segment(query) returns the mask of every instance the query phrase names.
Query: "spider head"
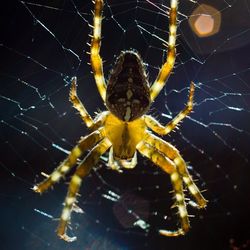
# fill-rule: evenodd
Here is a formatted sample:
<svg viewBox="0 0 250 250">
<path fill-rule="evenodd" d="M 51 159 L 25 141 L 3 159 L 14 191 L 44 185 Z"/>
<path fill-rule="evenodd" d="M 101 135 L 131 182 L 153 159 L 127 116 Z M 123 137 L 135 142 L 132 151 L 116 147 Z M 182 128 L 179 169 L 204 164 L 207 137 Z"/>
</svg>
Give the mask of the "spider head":
<svg viewBox="0 0 250 250">
<path fill-rule="evenodd" d="M 107 108 L 117 117 L 122 120 L 127 122 L 132 121 L 138 118 L 148 111 L 151 102 L 150 99 L 150 90 L 149 86 L 148 79 L 143 62 L 139 54 L 132 50 L 127 51 L 122 51 L 118 57 L 113 69 L 110 74 L 109 79 L 107 84 L 106 101 Z"/>
</svg>

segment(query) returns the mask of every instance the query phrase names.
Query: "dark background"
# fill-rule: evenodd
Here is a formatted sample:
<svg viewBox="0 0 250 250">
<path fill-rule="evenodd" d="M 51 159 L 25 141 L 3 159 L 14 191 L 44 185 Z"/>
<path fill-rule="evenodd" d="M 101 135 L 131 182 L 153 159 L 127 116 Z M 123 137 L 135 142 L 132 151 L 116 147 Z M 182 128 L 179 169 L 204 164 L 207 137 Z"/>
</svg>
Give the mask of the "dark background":
<svg viewBox="0 0 250 250">
<path fill-rule="evenodd" d="M 179 130 L 165 138 L 177 147 L 190 166 L 190 171 L 201 190 L 205 190 L 204 195 L 209 201 L 207 210 L 197 211 L 188 206 L 189 213 L 196 216 L 191 219 L 191 230 L 185 237 L 167 238 L 157 235 L 158 228 L 176 228 L 177 219 L 172 206 L 169 178 L 149 162 L 140 157 L 136 169 L 119 174 L 106 168 L 101 162 L 84 182 L 78 204 L 86 213 L 72 215 L 72 229 L 69 234 L 78 236 L 78 241 L 70 244 L 59 240 L 55 233 L 57 221 L 51 218 L 59 218 L 69 178 L 59 184 L 52 190 L 41 196 L 33 193 L 31 189 L 34 184 L 42 179 L 40 172 L 50 173 L 67 155 L 52 145 L 57 145 L 69 151 L 77 140 L 88 132 L 68 100 L 70 77 L 78 75 L 78 94 L 92 115 L 97 111 L 106 109 L 98 95 L 89 64 L 88 47 L 90 29 L 87 24 L 92 22 L 91 1 L 38 1 L 28 2 L 12 1 L 1 3 L 0 24 L 0 72 L 1 158 L 0 163 L 1 249 L 157 249 L 214 249 L 219 250 L 230 249 L 230 240 L 234 239 L 237 247 L 250 240 L 249 217 L 250 204 L 249 165 L 249 113 L 250 98 L 249 94 L 250 70 L 250 20 L 250 1 L 198 1 L 198 5 L 204 2 L 209 3 L 222 11 L 222 24 L 220 32 L 213 37 L 200 39 L 194 35 L 188 26 L 187 18 L 197 5 L 184 0 L 180 3 L 178 52 L 176 68 L 167 85 L 151 108 L 150 113 L 155 116 L 164 124 L 169 120 L 168 116 L 174 115 L 183 108 L 187 99 L 189 82 L 193 79 L 197 86 L 195 96 L 196 106 L 193 114 L 183 122 Z M 105 61 L 104 70 L 107 77 L 115 57 L 122 49 L 136 48 L 148 64 L 148 73 L 152 82 L 163 59 L 163 51 L 164 47 L 159 39 L 153 38 L 152 33 L 166 40 L 167 18 L 157 9 L 143 1 L 114 1 L 108 0 L 104 12 L 102 55 Z M 149 232 L 137 227 L 132 227 L 137 215 L 150 225 Z M 103 197 L 110 190 L 119 195 L 121 200 L 114 202 Z M 145 27 L 149 32 L 140 33 L 138 25 Z M 151 2 L 159 4 L 160 0 Z"/>
</svg>

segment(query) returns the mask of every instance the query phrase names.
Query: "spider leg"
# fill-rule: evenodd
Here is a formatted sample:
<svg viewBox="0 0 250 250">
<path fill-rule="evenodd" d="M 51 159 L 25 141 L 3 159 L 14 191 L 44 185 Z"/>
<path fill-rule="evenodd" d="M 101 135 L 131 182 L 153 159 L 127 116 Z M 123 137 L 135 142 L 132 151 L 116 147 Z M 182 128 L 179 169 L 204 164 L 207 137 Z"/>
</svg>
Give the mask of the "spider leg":
<svg viewBox="0 0 250 250">
<path fill-rule="evenodd" d="M 187 104 L 183 110 L 178 114 L 168 123 L 164 126 L 160 124 L 157 120 L 150 116 L 146 115 L 145 116 L 145 121 L 148 127 L 154 131 L 156 133 L 161 135 L 165 135 L 169 133 L 174 129 L 175 129 L 180 122 L 187 116 L 189 115 L 193 108 L 193 100 L 195 87 L 193 82 L 192 81 L 190 85 L 190 89 L 189 98 Z"/>
<path fill-rule="evenodd" d="M 188 189 L 191 194 L 195 199 L 200 209 L 206 207 L 207 201 L 203 196 L 194 182 L 187 169 L 187 168 L 186 164 L 184 160 L 177 149 L 169 143 L 166 142 L 160 138 L 148 133 L 144 140 L 147 143 L 155 148 L 171 160 L 173 161 L 176 166 L 178 171 L 186 185 Z"/>
<path fill-rule="evenodd" d="M 72 177 L 69 185 L 68 192 L 66 197 L 59 224 L 57 229 L 57 233 L 60 238 L 65 240 L 66 241 L 71 242 L 76 240 L 76 237 L 69 237 L 66 232 L 67 228 L 67 226 L 70 222 L 71 213 L 74 208 L 74 205 L 76 201 L 77 192 L 78 194 L 82 181 L 82 179 L 88 175 L 90 171 L 98 161 L 101 155 L 105 153 L 107 149 L 111 146 L 111 142 L 106 138 L 105 138 L 95 146 L 89 153 L 82 162 L 78 165 L 77 169 Z"/>
<path fill-rule="evenodd" d="M 178 0 L 171 0 L 170 3 L 170 10 L 169 14 L 170 18 L 169 19 L 169 31 L 168 48 L 167 57 L 166 61 L 162 66 L 155 81 L 151 87 L 150 92 L 151 100 L 153 101 L 165 85 L 168 78 L 169 77 L 174 66 L 176 55 L 176 48 L 175 50 L 176 42 L 177 21 L 177 16 Z"/>
<path fill-rule="evenodd" d="M 159 166 L 162 170 L 170 175 L 170 177 L 175 195 L 176 203 L 176 205 L 178 209 L 179 217 L 180 215 L 181 228 L 178 229 L 174 231 L 164 230 L 159 230 L 159 233 L 165 236 L 169 236 L 171 237 L 176 236 L 183 235 L 189 230 L 190 226 L 188 215 L 185 202 L 185 198 L 183 190 L 182 180 L 177 168 L 176 168 L 175 164 L 171 160 L 166 157 L 155 148 L 148 144 L 144 141 L 143 141 L 137 145 L 137 149 L 140 153 L 148 158 L 155 164 Z"/>
<path fill-rule="evenodd" d="M 101 129 L 91 133 L 91 134 L 80 139 L 80 140 L 76 146 L 72 149 L 68 156 L 51 174 L 44 180 L 38 184 L 36 184 L 33 188 L 34 192 L 42 193 L 51 187 L 69 172 L 72 167 L 76 164 L 78 158 L 88 149 L 92 147 L 105 136 L 103 134 L 103 129 Z"/>
<path fill-rule="evenodd" d="M 95 81 L 99 92 L 103 100 L 104 102 L 106 98 L 106 85 L 103 70 L 102 59 L 100 55 L 101 39 L 101 34 L 102 16 L 103 4 L 104 6 L 103 0 L 95 0 L 94 14 L 93 23 L 94 21 L 93 28 L 93 34 L 91 42 L 90 50 L 91 64 L 94 75 Z"/>
<path fill-rule="evenodd" d="M 70 92 L 69 99 L 72 103 L 74 108 L 79 111 L 80 115 L 82 119 L 85 123 L 87 127 L 92 127 L 94 124 L 94 122 L 92 118 L 89 114 L 80 100 L 77 95 L 77 78 L 75 77 L 73 77 L 71 81 L 71 87 Z"/>
</svg>

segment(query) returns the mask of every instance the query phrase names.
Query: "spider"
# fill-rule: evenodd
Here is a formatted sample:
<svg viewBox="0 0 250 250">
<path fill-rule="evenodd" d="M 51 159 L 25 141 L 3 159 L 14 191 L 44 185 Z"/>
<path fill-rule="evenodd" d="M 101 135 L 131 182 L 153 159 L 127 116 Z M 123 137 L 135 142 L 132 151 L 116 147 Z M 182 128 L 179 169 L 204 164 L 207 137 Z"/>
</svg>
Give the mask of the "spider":
<svg viewBox="0 0 250 250">
<path fill-rule="evenodd" d="M 77 96 L 77 79 L 73 76 L 70 91 L 70 100 L 91 132 L 86 136 L 81 138 L 77 145 L 73 148 L 66 159 L 49 175 L 40 183 L 32 187 L 35 192 L 42 193 L 51 187 L 69 172 L 85 152 L 89 150 L 88 154 L 78 165 L 70 181 L 67 194 L 57 230 L 58 237 L 70 242 L 77 238 L 68 236 L 66 231 L 69 225 L 72 211 L 82 212 L 76 204 L 76 197 L 79 191 L 83 178 L 87 176 L 103 154 L 109 150 L 108 167 L 121 172 L 121 168 L 130 169 L 134 168 L 137 163 L 136 151 L 147 158 L 169 175 L 172 183 L 176 205 L 180 219 L 180 227 L 173 231 L 161 229 L 159 233 L 165 236 L 173 236 L 184 235 L 190 228 L 183 187 L 183 182 L 196 201 L 195 207 L 204 208 L 207 202 L 190 176 L 185 162 L 176 148 L 153 133 L 163 136 L 169 133 L 191 112 L 193 107 L 194 83 L 191 83 L 189 97 L 186 107 L 173 119 L 164 126 L 151 116 L 146 114 L 150 106 L 164 86 L 174 66 L 176 54 L 176 40 L 178 0 L 171 0 L 170 9 L 168 51 L 166 61 L 162 66 L 154 83 L 150 86 L 143 62 L 139 54 L 133 50 L 122 51 L 118 57 L 106 84 L 103 71 L 102 60 L 100 55 L 102 14 L 104 4 L 103 0 L 94 0 L 93 33 L 90 48 L 90 58 L 96 85 L 107 109 L 99 114 L 93 119 L 87 111 Z"/>
</svg>

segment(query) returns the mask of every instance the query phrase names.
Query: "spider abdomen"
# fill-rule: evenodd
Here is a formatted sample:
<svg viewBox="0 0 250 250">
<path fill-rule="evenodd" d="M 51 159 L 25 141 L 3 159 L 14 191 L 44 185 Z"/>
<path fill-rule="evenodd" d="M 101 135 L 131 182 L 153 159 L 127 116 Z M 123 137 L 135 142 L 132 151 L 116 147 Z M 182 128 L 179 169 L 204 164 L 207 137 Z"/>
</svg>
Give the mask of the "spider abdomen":
<svg viewBox="0 0 250 250">
<path fill-rule="evenodd" d="M 120 119 L 124 121 L 132 121 L 138 118 L 148 111 L 148 109 L 151 102 L 150 99 L 150 93 L 148 81 L 144 65 L 141 58 L 137 52 L 130 50 L 128 51 L 122 51 L 116 62 L 112 71 L 111 70 L 109 81 L 107 85 L 106 104 L 110 111 L 116 116 Z"/>
<path fill-rule="evenodd" d="M 114 157 L 121 159 L 130 159 L 134 156 L 136 149 L 137 144 L 142 141 L 145 135 L 146 131 L 146 127 L 143 117 L 130 122 L 126 122 L 122 121 L 112 114 L 111 113 L 107 115 L 104 126 L 105 128 L 105 133 L 107 138 L 111 141 L 113 148 Z"/>
</svg>

